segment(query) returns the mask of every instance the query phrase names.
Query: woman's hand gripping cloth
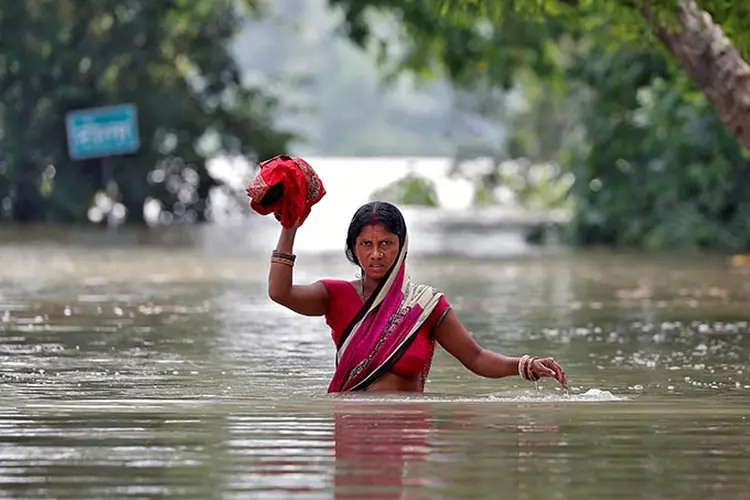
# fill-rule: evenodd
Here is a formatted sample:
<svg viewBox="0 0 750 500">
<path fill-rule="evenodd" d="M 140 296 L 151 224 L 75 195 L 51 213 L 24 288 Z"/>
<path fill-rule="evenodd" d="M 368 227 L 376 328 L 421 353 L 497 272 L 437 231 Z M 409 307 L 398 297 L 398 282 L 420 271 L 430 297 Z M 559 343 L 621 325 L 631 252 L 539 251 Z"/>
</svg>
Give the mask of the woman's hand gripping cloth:
<svg viewBox="0 0 750 500">
<path fill-rule="evenodd" d="M 259 172 L 248 186 L 246 191 L 250 200 L 250 208 L 262 216 L 273 213 L 283 226 L 288 229 L 296 226 L 301 226 L 309 215 L 313 206 L 320 201 L 326 193 L 322 182 L 311 166 L 303 159 L 282 154 L 261 163 Z"/>
</svg>

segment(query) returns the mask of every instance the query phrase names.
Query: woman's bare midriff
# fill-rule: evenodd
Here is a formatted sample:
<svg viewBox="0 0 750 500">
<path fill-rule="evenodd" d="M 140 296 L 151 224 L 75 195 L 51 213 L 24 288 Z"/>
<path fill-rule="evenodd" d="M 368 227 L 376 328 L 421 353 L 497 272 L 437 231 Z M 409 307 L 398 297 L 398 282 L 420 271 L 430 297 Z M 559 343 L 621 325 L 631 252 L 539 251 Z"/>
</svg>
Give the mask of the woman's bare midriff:
<svg viewBox="0 0 750 500">
<path fill-rule="evenodd" d="M 419 381 L 418 377 L 410 378 L 406 378 L 390 373 L 386 373 L 377 381 L 367 388 L 366 392 L 417 392 L 419 389 Z"/>
</svg>

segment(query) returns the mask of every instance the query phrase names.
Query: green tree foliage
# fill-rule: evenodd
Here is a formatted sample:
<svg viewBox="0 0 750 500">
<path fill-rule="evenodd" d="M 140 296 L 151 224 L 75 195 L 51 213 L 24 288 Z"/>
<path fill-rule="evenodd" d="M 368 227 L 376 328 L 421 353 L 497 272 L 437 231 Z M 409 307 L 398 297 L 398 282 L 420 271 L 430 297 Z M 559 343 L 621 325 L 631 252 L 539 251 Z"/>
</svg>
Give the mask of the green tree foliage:
<svg viewBox="0 0 750 500">
<path fill-rule="evenodd" d="M 420 176 L 413 174 L 409 174 L 403 178 L 393 182 L 386 186 L 373 192 L 370 198 L 373 200 L 388 201 L 405 205 L 428 206 L 434 207 L 438 205 L 438 198 L 435 186 L 433 182 Z"/>
<path fill-rule="evenodd" d="M 377 43 L 386 54 L 380 58 L 384 61 L 397 61 L 391 71 L 410 70 L 426 78 L 445 73 L 452 81 L 468 88 L 481 83 L 477 78 L 478 74 L 485 75 L 487 79 L 508 88 L 514 83 L 514 77 L 518 69 L 532 67 L 537 74 L 545 75 L 556 70 L 556 64 L 549 54 L 550 42 L 565 33 L 565 25 L 557 23 L 548 23 L 528 17 L 514 9 L 514 2 L 486 2 L 491 11 L 477 11 L 462 5 L 436 0 L 403 1 L 399 0 L 329 0 L 330 5 L 344 10 L 344 30 L 352 40 L 362 46 Z M 378 35 L 372 28 L 378 11 L 395 15 L 405 36 L 396 52 L 392 51 L 394 44 Z"/>
<path fill-rule="evenodd" d="M 272 114 L 277 102 L 267 91 L 242 84 L 241 74 L 227 46 L 246 18 L 258 9 L 253 2 L 198 0 L 146 1 L 0 0 L 0 210 L 0 218 L 26 222 L 75 222 L 85 220 L 92 204 L 104 187 L 99 160 L 75 162 L 68 159 L 64 123 L 67 110 L 127 102 L 138 105 L 142 149 L 138 154 L 113 159 L 114 177 L 130 221 L 143 221 L 143 204 L 149 197 L 159 201 L 172 221 L 194 221 L 206 218 L 208 194 L 216 182 L 206 171 L 206 159 L 215 153 L 244 154 L 252 159 L 271 156 L 283 150 L 290 136 L 273 129 Z"/>
<path fill-rule="evenodd" d="M 451 75 L 457 75 L 464 66 L 473 64 L 483 56 L 502 53 L 502 57 L 490 57 L 495 66 L 498 62 L 513 63 L 507 68 L 528 63 L 533 65 L 545 60 L 542 39 L 561 34 L 594 35 L 610 44 L 629 42 L 639 42 L 645 47 L 656 41 L 654 26 L 645 14 L 649 10 L 661 25 L 668 29 L 676 29 L 679 24 L 677 4 L 674 0 L 631 0 L 620 2 L 603 2 L 596 0 L 516 0 L 502 1 L 480 0 L 329 0 L 330 5 L 342 8 L 345 13 L 345 29 L 354 41 L 364 43 L 374 34 L 369 21 L 374 11 L 385 11 L 396 15 L 412 43 L 412 49 L 407 58 L 422 67 L 425 60 L 444 60 Z M 746 59 L 750 58 L 750 3 L 740 0 L 700 0 L 699 7 L 710 14 Z M 488 39 L 505 43 L 492 47 L 485 43 Z M 551 19 L 560 23 L 549 23 Z"/>
<path fill-rule="evenodd" d="M 653 20 L 666 30 L 678 27 L 674 2 L 650 2 L 534 1 L 494 2 L 463 0 L 397 2 L 389 0 L 358 1 L 330 0 L 345 7 L 347 25 L 354 37 L 367 43 L 369 14 L 375 9 L 389 9 L 401 20 L 410 48 L 402 62 L 401 69 L 444 71 L 456 85 L 483 101 L 493 88 L 510 88 L 521 83 L 527 107 L 508 113 L 507 95 L 497 100 L 496 116 L 511 124 L 511 135 L 495 156 L 499 160 L 518 158 L 538 162 L 555 161 L 562 166 L 561 175 L 575 174 L 570 192 L 576 207 L 570 234 L 574 241 L 654 248 L 710 248 L 734 251 L 750 248 L 748 158 L 714 108 L 665 50 L 658 49 Z M 749 4 L 704 0 L 700 6 L 710 11 L 746 56 L 750 31 L 741 29 L 750 19 L 736 16 Z M 508 182 L 498 161 L 497 171 L 482 177 L 488 188 Z M 481 114 L 492 116 L 488 105 Z M 528 196 L 530 184 L 522 186 Z"/>
<path fill-rule="evenodd" d="M 576 144 L 567 163 L 575 178 L 572 191 L 578 207 L 569 232 L 576 242 L 589 244 L 610 244 L 658 249 L 694 249 L 711 248 L 729 251 L 740 251 L 750 247 L 750 158 L 723 126 L 704 96 L 693 87 L 682 72 L 671 71 L 665 60 L 657 54 L 633 52 L 624 49 L 612 54 L 593 49 L 577 60 L 570 68 L 570 75 L 588 87 L 588 99 L 581 99 L 581 118 L 588 140 Z"/>
</svg>

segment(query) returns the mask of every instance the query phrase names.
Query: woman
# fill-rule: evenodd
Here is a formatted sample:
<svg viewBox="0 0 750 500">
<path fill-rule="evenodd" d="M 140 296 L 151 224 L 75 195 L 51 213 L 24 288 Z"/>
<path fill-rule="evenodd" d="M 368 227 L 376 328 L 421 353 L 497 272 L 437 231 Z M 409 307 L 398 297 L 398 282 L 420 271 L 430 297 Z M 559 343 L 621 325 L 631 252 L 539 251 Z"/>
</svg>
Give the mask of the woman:
<svg viewBox="0 0 750 500">
<path fill-rule="evenodd" d="M 272 261 L 269 276 L 269 295 L 272 300 L 300 314 L 311 316 L 325 316 L 337 348 L 336 369 L 328 390 L 334 392 L 362 390 L 385 392 L 401 391 L 422 392 L 430 367 L 436 342 L 474 373 L 483 377 L 496 378 L 519 375 L 527 380 L 537 380 L 541 377 L 553 377 L 564 387 L 568 387 L 563 370 L 552 358 L 511 357 L 483 349 L 463 326 L 444 295 L 430 286 L 414 284 L 406 274 L 405 264 L 408 251 L 408 237 L 404 217 L 396 206 L 385 202 L 371 202 L 359 208 L 351 220 L 346 240 L 346 257 L 360 268 L 361 279 L 352 281 L 326 279 L 307 285 L 293 285 L 292 272 L 295 261 L 293 245 L 297 227 L 283 228 Z"/>
</svg>

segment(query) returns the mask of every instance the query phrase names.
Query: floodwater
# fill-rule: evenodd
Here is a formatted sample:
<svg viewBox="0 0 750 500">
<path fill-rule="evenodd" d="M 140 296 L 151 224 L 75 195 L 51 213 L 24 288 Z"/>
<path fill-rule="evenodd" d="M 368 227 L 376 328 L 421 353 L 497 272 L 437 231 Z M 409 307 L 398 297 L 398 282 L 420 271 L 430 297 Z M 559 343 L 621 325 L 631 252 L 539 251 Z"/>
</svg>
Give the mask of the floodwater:
<svg viewBox="0 0 750 500">
<path fill-rule="evenodd" d="M 553 355 L 565 368 L 572 388 L 567 394 L 547 379 L 534 386 L 517 378 L 491 380 L 475 377 L 444 352 L 438 352 L 425 395 L 327 396 L 326 389 L 333 367 L 333 346 L 322 318 L 298 317 L 267 300 L 265 289 L 268 255 L 276 231 L 255 219 L 240 227 L 214 226 L 166 231 L 2 230 L 0 240 L 0 498 L 481 498 L 554 499 L 624 498 L 750 499 L 750 378 L 749 273 L 716 257 L 651 256 L 529 248 L 511 235 L 464 234 L 436 236 L 434 227 L 414 232 L 413 241 L 435 241 L 414 250 L 409 263 L 413 278 L 442 288 L 463 321 L 484 346 L 509 354 Z M 354 276 L 335 240 L 329 250 L 299 251 L 297 280 Z M 459 255 L 460 248 L 485 250 L 469 258 Z"/>
</svg>

